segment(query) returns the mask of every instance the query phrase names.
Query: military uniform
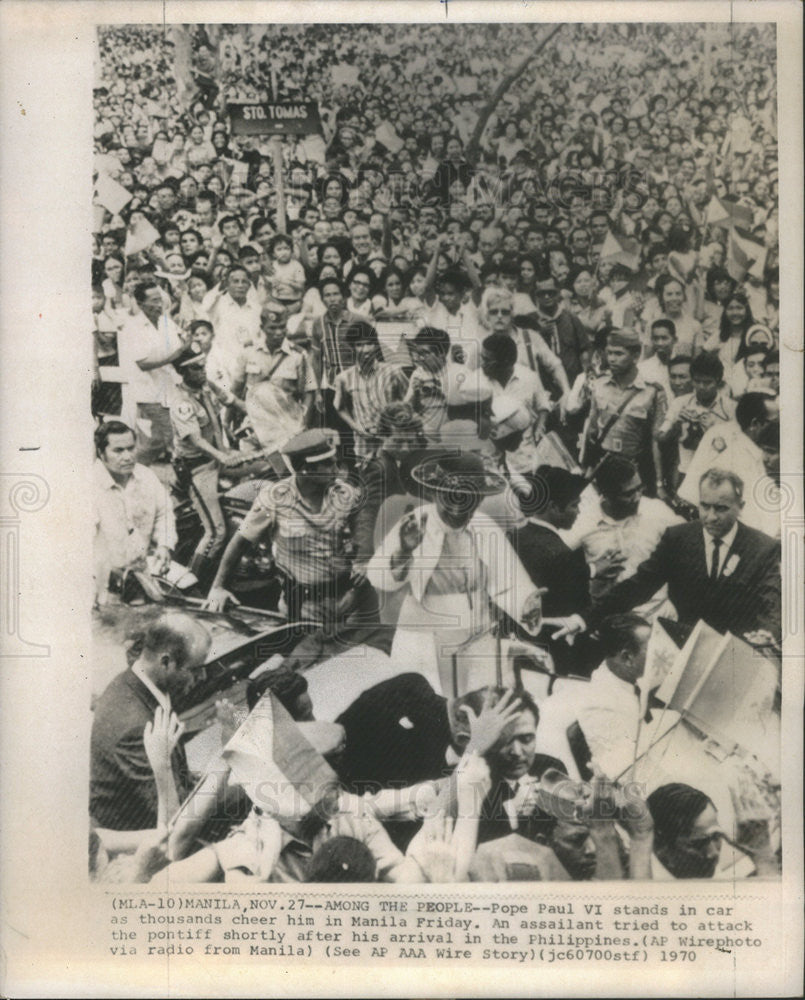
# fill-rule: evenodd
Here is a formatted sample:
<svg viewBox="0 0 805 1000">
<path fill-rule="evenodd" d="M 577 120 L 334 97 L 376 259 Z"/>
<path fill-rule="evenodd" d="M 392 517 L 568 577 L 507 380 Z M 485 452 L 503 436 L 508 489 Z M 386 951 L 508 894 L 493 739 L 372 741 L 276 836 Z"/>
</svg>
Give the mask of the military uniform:
<svg viewBox="0 0 805 1000">
<path fill-rule="evenodd" d="M 299 400 L 303 399 L 305 392 L 312 392 L 318 387 L 306 352 L 298 352 L 283 342 L 279 349 L 273 352 L 263 343 L 256 343 L 244 348 L 238 359 L 235 375 L 235 382 L 244 385 L 247 390 L 252 386 L 262 381 L 269 380 L 293 383 Z"/>
<path fill-rule="evenodd" d="M 176 386 L 170 405 L 170 417 L 173 430 L 174 468 L 180 483 L 187 487 L 193 506 L 200 518 L 204 531 L 191 562 L 191 569 L 198 575 L 204 573 L 223 546 L 226 535 L 226 528 L 218 497 L 219 489 L 219 473 L 217 461 L 195 446 L 190 439 L 190 435 L 197 435 L 219 450 L 227 450 L 218 410 L 221 397 L 209 384 L 194 390 L 183 383 Z"/>
<path fill-rule="evenodd" d="M 299 491 L 295 476 L 264 485 L 238 530 L 251 544 L 270 534 L 275 564 L 285 577 L 285 597 L 291 620 L 302 618 L 330 624 L 336 620 L 338 602 L 352 587 L 351 577 L 354 548 L 350 526 L 352 518 L 361 505 L 362 491 L 338 478 L 326 490 L 319 511 L 311 508 Z M 335 446 L 322 430 L 310 430 L 297 435 L 283 450 L 284 456 L 313 463 L 335 456 Z M 364 602 L 363 611 L 369 606 Z"/>
<path fill-rule="evenodd" d="M 591 393 L 591 407 L 588 428 L 588 441 L 592 440 L 602 451 L 595 464 L 607 453 L 618 454 L 633 461 L 639 469 L 644 489 L 653 494 L 656 482 L 652 459 L 652 441 L 664 420 L 667 408 L 665 392 L 659 384 L 648 381 L 638 373 L 627 387 L 620 386 L 608 372 L 594 381 Z M 586 462 L 590 464 L 589 454 Z"/>
</svg>

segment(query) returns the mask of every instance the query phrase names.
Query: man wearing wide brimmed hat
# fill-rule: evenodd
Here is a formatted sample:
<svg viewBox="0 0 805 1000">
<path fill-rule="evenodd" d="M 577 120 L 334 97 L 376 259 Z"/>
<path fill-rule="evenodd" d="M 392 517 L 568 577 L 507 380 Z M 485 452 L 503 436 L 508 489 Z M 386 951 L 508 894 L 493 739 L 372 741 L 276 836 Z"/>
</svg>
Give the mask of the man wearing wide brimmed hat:
<svg viewBox="0 0 805 1000">
<path fill-rule="evenodd" d="M 490 601 L 533 632 L 539 623 L 541 591 L 534 587 L 500 528 L 489 518 L 476 513 L 483 498 L 503 492 L 507 482 L 500 476 L 486 470 L 480 457 L 470 452 L 430 458 L 414 469 L 411 475 L 431 501 L 405 515 L 390 531 L 371 559 L 366 574 L 378 593 L 390 593 L 407 587 L 398 620 L 391 658 L 413 656 L 423 669 L 437 667 L 443 684 L 451 674 L 453 654 L 459 645 L 490 628 Z"/>
</svg>

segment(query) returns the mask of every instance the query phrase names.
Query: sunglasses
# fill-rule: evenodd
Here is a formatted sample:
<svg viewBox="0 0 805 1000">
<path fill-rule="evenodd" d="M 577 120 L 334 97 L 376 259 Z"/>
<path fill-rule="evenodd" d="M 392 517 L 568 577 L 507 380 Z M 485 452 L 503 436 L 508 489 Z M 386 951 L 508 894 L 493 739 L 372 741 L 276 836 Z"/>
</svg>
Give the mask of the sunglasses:
<svg viewBox="0 0 805 1000">
<path fill-rule="evenodd" d="M 502 316 L 511 315 L 512 311 L 509 309 L 490 309 L 487 313 L 491 316 L 499 315 Z"/>
<path fill-rule="evenodd" d="M 703 837 L 694 839 L 680 838 L 678 844 L 683 847 L 695 850 L 704 850 L 712 843 L 718 843 L 723 839 L 723 834 L 720 830 Z"/>
</svg>

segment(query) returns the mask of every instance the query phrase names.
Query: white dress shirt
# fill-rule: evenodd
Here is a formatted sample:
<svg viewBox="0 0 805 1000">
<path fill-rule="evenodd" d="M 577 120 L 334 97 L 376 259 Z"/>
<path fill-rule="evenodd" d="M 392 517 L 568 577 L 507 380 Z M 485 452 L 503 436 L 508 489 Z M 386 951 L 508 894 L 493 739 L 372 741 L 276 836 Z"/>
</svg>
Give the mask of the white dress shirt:
<svg viewBox="0 0 805 1000">
<path fill-rule="evenodd" d="M 653 553 L 666 529 L 671 526 L 683 523 L 683 519 L 677 515 L 660 499 L 641 497 L 635 514 L 617 521 L 602 511 L 600 497 L 590 486 L 582 495 L 579 518 L 571 529 L 560 531 L 560 536 L 572 550 L 583 546 L 586 560 L 590 566 L 608 550 L 615 550 L 624 554 L 627 558 L 615 583 L 632 576 L 640 564 Z M 650 620 L 659 615 L 676 618 L 676 614 L 667 598 L 667 589 L 664 585 L 651 599 L 634 611 Z M 591 589 L 594 597 L 600 596 L 608 585 L 593 578 Z"/>
<path fill-rule="evenodd" d="M 163 315 L 155 326 L 141 311 L 127 318 L 118 335 L 119 364 L 126 384 L 125 395 L 129 406 L 139 403 L 168 406 L 173 388 L 181 379 L 170 364 L 146 371 L 141 370 L 137 362 L 151 362 L 175 351 L 182 345 L 178 328 L 169 316 Z M 129 412 L 129 420 L 134 416 Z"/>
<path fill-rule="evenodd" d="M 721 578 L 729 554 L 737 533 L 738 527 L 737 521 L 727 534 L 722 537 L 719 549 L 718 578 Z M 708 576 L 712 573 L 714 546 L 714 539 L 707 531 L 703 531 L 705 550 L 706 564 Z"/>
<path fill-rule="evenodd" d="M 117 484 L 100 459 L 96 459 L 93 471 L 93 503 L 95 511 L 94 564 L 97 596 L 105 595 L 110 571 L 139 566 L 144 567 L 146 557 L 153 548 L 160 546 L 172 549 L 176 543 L 176 532 L 172 507 L 165 487 L 148 467 L 136 464 L 126 485 Z"/>
</svg>

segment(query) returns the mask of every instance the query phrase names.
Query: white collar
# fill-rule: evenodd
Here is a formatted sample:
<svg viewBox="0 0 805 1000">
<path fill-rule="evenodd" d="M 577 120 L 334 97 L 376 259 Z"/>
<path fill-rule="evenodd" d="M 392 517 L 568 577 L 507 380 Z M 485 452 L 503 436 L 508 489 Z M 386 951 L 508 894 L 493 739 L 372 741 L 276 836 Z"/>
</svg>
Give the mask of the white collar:
<svg viewBox="0 0 805 1000">
<path fill-rule="evenodd" d="M 553 525 L 537 517 L 531 517 L 527 519 L 529 523 L 548 529 L 561 538 L 562 536 L 559 529 L 558 529 Z"/>
<path fill-rule="evenodd" d="M 598 685 L 603 684 L 608 687 L 623 688 L 624 693 L 635 694 L 635 684 L 618 677 L 611 669 L 605 660 L 590 674 L 590 682 Z"/>
<path fill-rule="evenodd" d="M 158 688 L 143 670 L 138 661 L 132 667 L 132 672 L 144 685 L 148 689 L 160 706 L 168 712 L 172 710 L 169 696 Z"/>
<path fill-rule="evenodd" d="M 645 501 L 650 498 L 641 495 L 636 512 L 624 518 L 616 519 L 604 511 L 599 500 L 599 510 L 600 516 L 598 520 L 599 525 L 601 522 L 616 526 L 625 524 L 641 514 L 645 512 Z"/>
<path fill-rule="evenodd" d="M 730 531 L 720 539 L 722 546 L 722 556 L 729 552 L 733 545 L 738 531 L 738 522 L 736 521 Z M 703 529 L 704 539 L 707 553 L 712 552 L 714 540 L 710 534 Z"/>
<path fill-rule="evenodd" d="M 134 480 L 138 481 L 140 478 L 140 471 L 142 467 L 137 463 L 134 465 L 130 479 L 124 484 L 118 483 L 111 474 L 100 458 L 96 458 L 95 463 L 95 474 L 97 483 L 101 488 L 108 489 L 116 489 L 125 490 L 128 485 Z"/>
</svg>

